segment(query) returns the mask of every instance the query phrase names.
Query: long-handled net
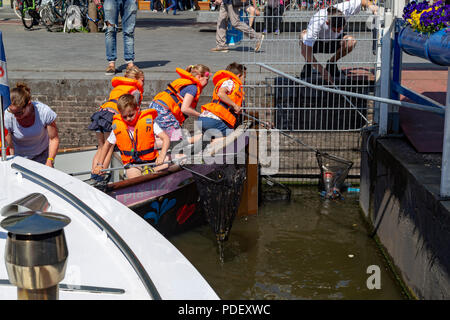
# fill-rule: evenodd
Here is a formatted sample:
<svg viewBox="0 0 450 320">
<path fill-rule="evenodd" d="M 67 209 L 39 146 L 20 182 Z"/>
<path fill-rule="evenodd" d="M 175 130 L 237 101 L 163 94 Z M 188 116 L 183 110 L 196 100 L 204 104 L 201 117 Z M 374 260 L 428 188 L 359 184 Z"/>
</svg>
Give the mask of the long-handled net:
<svg viewBox="0 0 450 320">
<path fill-rule="evenodd" d="M 336 199 L 341 197 L 341 189 L 345 180 L 348 175 L 349 171 L 353 165 L 352 161 L 347 160 L 334 156 L 324 153 L 316 152 L 316 157 L 320 170 L 319 186 L 321 193 L 325 198 L 330 199 Z"/>
<path fill-rule="evenodd" d="M 219 245 L 220 261 L 224 261 L 223 243 L 227 240 L 240 204 L 241 196 L 243 185 L 246 175 L 246 166 L 238 163 L 221 165 L 215 170 L 205 176 L 197 174 L 193 174 L 201 200 L 201 202 L 207 221 L 215 234 Z"/>
</svg>

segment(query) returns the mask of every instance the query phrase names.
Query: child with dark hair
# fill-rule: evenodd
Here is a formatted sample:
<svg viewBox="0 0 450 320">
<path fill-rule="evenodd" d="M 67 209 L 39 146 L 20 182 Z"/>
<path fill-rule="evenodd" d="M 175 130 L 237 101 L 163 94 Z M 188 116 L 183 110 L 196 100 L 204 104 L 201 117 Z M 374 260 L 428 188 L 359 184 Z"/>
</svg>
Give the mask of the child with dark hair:
<svg viewBox="0 0 450 320">
<path fill-rule="evenodd" d="M 243 86 L 246 74 L 246 68 L 244 65 L 234 62 L 227 66 L 226 70 L 221 70 L 215 73 L 213 77 L 213 82 L 215 86 L 213 97 L 211 102 L 202 106 L 202 112 L 199 118 L 202 126 L 202 131 L 205 132 L 210 129 L 217 129 L 225 136 L 231 133 L 238 123 L 237 119 L 242 107 L 244 96 Z"/>
</svg>

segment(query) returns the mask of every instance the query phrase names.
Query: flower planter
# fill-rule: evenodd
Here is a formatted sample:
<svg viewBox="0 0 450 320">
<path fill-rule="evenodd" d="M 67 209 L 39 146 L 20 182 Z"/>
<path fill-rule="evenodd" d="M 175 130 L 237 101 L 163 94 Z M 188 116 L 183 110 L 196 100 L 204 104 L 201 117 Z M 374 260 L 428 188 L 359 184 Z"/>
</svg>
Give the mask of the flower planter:
<svg viewBox="0 0 450 320">
<path fill-rule="evenodd" d="M 400 32 L 398 38 L 398 43 L 404 52 L 416 56 L 426 59 L 433 63 L 444 66 L 450 66 L 450 28 L 443 29 L 430 35 L 416 32 L 409 27 L 405 27 Z"/>
</svg>

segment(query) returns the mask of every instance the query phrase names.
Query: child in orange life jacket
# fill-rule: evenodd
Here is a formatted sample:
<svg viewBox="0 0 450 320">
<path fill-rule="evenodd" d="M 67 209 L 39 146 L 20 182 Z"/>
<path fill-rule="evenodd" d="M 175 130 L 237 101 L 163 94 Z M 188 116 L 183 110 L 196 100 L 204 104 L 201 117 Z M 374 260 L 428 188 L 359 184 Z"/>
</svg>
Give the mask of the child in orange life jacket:
<svg viewBox="0 0 450 320">
<path fill-rule="evenodd" d="M 226 70 L 221 70 L 215 73 L 213 77 L 213 82 L 215 86 L 212 102 L 204 105 L 201 108 L 202 112 L 199 118 L 202 128 L 203 133 L 210 129 L 217 129 L 225 136 L 231 133 L 237 125 L 237 119 L 241 109 L 244 98 L 243 84 L 246 76 L 246 67 L 235 62 L 227 66 Z"/>
<path fill-rule="evenodd" d="M 130 94 L 125 94 L 118 99 L 117 106 L 120 113 L 113 116 L 112 131 L 100 152 L 99 161 L 91 173 L 98 175 L 103 168 L 104 160 L 108 153 L 113 147 L 115 143 L 120 151 L 123 165 L 132 164 L 154 163 L 160 167 L 154 167 L 154 171 L 162 170 L 168 166 L 162 163 L 168 160 L 166 154 L 170 144 L 170 140 L 168 136 L 154 121 L 157 116 L 157 112 L 152 109 L 140 111 L 134 96 Z M 146 169 L 143 165 L 142 167 L 132 167 L 126 170 L 126 174 L 127 178 L 133 178 L 145 174 Z M 155 149 L 155 135 L 164 142 L 160 153 Z"/>
<path fill-rule="evenodd" d="M 117 102 L 120 96 L 124 94 L 133 94 L 139 107 L 143 97 L 144 73 L 136 66 L 134 65 L 126 69 L 124 76 L 114 77 L 111 81 L 113 88 L 110 93 L 108 100 L 100 106 L 100 110 L 94 113 L 91 117 L 91 123 L 88 128 L 88 129 L 96 132 L 98 146 L 98 150 L 94 156 L 92 163 L 92 170 L 99 161 L 100 151 L 109 135 L 112 130 L 111 127 L 114 115 L 119 113 L 117 106 Z M 108 167 L 114 150 L 112 148 L 105 158 L 103 165 L 106 169 Z M 94 176 L 93 176 L 93 178 L 99 178 Z"/>
<path fill-rule="evenodd" d="M 185 70 L 178 68 L 176 70 L 180 77 L 171 83 L 167 89 L 157 94 L 151 103 L 150 108 L 154 109 L 159 113 L 156 121 L 161 128 L 167 133 L 172 141 L 178 141 L 182 139 L 181 127 L 188 116 L 198 117 L 201 114 L 195 110 L 201 93 L 203 89 L 208 83 L 210 75 L 210 70 L 207 66 L 200 64 L 190 66 Z"/>
</svg>

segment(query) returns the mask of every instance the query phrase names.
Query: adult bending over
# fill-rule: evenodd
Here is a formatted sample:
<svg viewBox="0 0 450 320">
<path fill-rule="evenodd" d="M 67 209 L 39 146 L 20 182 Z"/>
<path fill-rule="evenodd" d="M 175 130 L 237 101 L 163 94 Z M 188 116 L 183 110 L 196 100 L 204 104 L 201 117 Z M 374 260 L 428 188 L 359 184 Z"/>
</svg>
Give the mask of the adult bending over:
<svg viewBox="0 0 450 320">
<path fill-rule="evenodd" d="M 55 120 L 57 116 L 55 112 L 48 106 L 38 101 L 31 101 L 31 89 L 24 83 L 19 82 L 10 92 L 11 104 L 5 113 L 5 126 L 8 131 L 6 138 L 11 154 L 21 156 L 39 162 L 48 166 L 53 167 L 55 157 L 59 147 L 59 139 L 57 126 Z"/>
<path fill-rule="evenodd" d="M 324 80 L 332 83 L 332 77 L 340 77 L 340 71 L 337 66 L 337 61 L 350 53 L 355 47 L 357 42 L 355 38 L 344 33 L 343 30 L 349 17 L 360 12 L 361 7 L 368 8 L 375 14 L 377 14 L 378 7 L 373 4 L 373 1 L 367 0 L 349 0 L 318 11 L 310 20 L 307 29 L 302 31 L 300 38 L 301 53 L 305 59 L 306 64 L 303 69 L 302 74 L 303 77 L 311 74 L 313 67 L 320 72 Z M 335 54 L 328 60 L 325 68 L 318 62 L 314 55 L 316 53 Z"/>
</svg>

